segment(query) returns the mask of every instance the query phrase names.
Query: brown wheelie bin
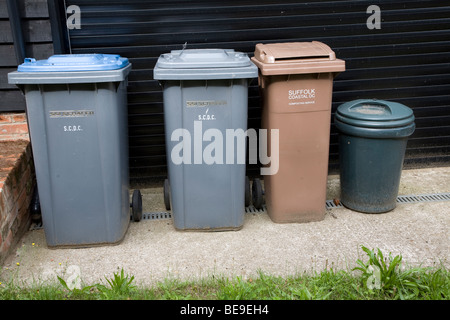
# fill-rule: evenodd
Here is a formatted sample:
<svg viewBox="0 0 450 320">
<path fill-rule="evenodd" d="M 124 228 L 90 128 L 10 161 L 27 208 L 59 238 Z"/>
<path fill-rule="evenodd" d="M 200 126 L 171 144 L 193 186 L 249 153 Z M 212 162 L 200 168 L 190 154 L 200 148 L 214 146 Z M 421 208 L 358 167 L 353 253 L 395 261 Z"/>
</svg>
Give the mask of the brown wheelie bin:
<svg viewBox="0 0 450 320">
<path fill-rule="evenodd" d="M 334 76 L 345 70 L 345 61 L 336 58 L 335 53 L 326 45 L 319 41 L 307 42 L 278 43 L 268 44 L 257 44 L 252 60 L 259 69 L 259 83 L 263 102 L 262 121 L 262 128 L 267 129 L 269 134 L 272 129 L 279 129 L 279 168 L 277 173 L 264 176 L 265 197 L 268 214 L 274 222 L 306 222 L 323 220 L 325 213 L 326 191 L 328 168 L 332 92 Z M 268 146 L 269 155 L 273 146 Z"/>
</svg>

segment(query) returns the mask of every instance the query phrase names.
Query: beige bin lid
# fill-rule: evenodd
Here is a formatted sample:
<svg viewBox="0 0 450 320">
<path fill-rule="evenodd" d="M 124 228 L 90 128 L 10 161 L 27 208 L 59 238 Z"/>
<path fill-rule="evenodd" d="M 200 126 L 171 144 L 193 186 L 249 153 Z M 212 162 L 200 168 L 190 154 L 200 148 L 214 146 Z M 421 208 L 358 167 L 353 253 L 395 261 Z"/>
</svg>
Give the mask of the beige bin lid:
<svg viewBox="0 0 450 320">
<path fill-rule="evenodd" d="M 299 74 L 312 73 L 335 72 L 340 72 L 345 71 L 345 61 L 336 58 L 335 54 L 330 47 L 323 43 L 316 41 L 310 42 L 294 42 L 288 43 L 256 44 L 254 55 L 251 60 L 257 65 L 263 75 Z"/>
</svg>

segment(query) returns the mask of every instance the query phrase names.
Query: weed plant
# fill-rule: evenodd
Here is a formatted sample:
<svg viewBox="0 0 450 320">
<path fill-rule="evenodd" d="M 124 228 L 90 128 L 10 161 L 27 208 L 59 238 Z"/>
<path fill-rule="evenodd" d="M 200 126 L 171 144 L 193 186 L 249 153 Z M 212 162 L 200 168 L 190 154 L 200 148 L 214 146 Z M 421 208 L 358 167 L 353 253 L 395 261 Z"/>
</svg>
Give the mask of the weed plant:
<svg viewBox="0 0 450 320">
<path fill-rule="evenodd" d="M 24 286 L 16 283 L 14 279 L 5 282 L 0 280 L 0 300 L 177 300 L 181 299 L 198 300 L 450 300 L 450 286 L 449 271 L 443 266 L 432 268 L 417 267 L 409 269 L 403 265 L 401 254 L 394 257 L 389 253 L 386 257 L 380 249 L 372 250 L 362 246 L 362 250 L 367 254 L 367 261 L 358 259 L 354 268 L 350 271 L 328 268 L 320 272 L 306 273 L 283 277 L 270 275 L 260 271 L 256 277 L 245 279 L 241 277 L 228 278 L 215 276 L 195 281 L 185 281 L 174 279 L 167 279 L 150 288 L 136 285 L 134 276 L 128 274 L 122 269 L 110 278 L 105 278 L 106 282 L 87 286 L 75 286 L 60 277 L 53 283 L 44 283 Z"/>
</svg>

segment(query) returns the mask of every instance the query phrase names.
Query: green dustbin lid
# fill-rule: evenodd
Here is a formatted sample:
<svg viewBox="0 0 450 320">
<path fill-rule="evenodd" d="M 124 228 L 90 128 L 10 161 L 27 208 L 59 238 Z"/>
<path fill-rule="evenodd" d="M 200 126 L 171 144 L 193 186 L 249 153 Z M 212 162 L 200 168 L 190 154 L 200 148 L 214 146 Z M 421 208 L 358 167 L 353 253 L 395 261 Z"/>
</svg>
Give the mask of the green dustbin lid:
<svg viewBox="0 0 450 320">
<path fill-rule="evenodd" d="M 414 122 L 414 117 L 412 109 L 402 104 L 394 102 L 374 99 L 360 99 L 348 102 L 341 105 L 338 108 L 335 116 L 336 120 L 352 126 L 367 128 L 399 128 L 407 126 Z"/>
</svg>

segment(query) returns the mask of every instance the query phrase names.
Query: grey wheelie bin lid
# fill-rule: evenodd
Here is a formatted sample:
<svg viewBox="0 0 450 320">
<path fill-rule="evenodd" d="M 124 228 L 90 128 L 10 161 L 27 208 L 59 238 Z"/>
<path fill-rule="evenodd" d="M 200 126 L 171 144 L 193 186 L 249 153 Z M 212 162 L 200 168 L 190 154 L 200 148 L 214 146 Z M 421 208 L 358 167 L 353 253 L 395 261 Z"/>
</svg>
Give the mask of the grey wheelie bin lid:
<svg viewBox="0 0 450 320">
<path fill-rule="evenodd" d="M 18 66 L 18 70 L 8 74 L 8 81 L 12 84 L 40 84 L 63 83 L 86 83 L 109 82 L 117 82 L 124 81 L 131 69 L 131 65 L 128 59 L 119 55 L 107 54 L 97 54 L 71 54 L 55 55 L 43 60 L 37 60 L 33 58 L 26 58 L 24 62 Z"/>
<path fill-rule="evenodd" d="M 414 122 L 415 118 L 412 109 L 402 104 L 396 102 L 374 99 L 359 99 L 344 103 L 338 107 L 335 117 L 335 124 L 338 129 L 348 134 L 359 136 L 376 138 L 403 137 L 411 135 L 414 132 L 415 126 Z"/>
<path fill-rule="evenodd" d="M 154 69 L 154 79 L 161 80 L 198 80 L 255 78 L 258 74 L 258 69 L 250 60 L 247 54 L 241 52 L 237 52 L 232 49 L 185 49 L 183 50 L 176 50 L 160 55 Z"/>
</svg>

